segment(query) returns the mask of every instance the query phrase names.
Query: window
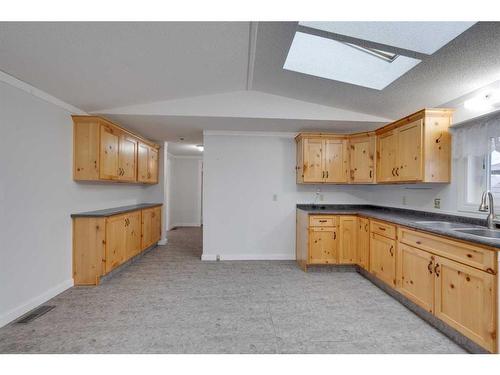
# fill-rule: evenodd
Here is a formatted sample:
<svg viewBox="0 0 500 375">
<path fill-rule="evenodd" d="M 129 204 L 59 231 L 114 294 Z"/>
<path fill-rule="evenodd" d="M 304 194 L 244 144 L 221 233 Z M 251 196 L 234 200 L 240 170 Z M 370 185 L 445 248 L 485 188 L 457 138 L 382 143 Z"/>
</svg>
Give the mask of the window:
<svg viewBox="0 0 500 375">
<path fill-rule="evenodd" d="M 462 163 L 462 167 L 464 186 L 461 195 L 461 199 L 460 210 L 464 211 L 477 212 L 483 192 L 487 190 L 491 191 L 493 195 L 495 203 L 495 210 L 500 212 L 500 151 L 496 150 L 495 144 L 500 143 L 500 138 L 490 138 L 486 151 L 484 156 L 474 156 L 470 155 L 464 158 Z"/>
</svg>

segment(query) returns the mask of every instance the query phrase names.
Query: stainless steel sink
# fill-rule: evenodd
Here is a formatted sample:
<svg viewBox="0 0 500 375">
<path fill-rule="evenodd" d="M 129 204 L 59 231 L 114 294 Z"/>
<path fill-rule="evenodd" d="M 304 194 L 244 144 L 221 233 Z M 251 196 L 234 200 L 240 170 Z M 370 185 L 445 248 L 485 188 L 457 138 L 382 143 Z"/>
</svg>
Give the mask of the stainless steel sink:
<svg viewBox="0 0 500 375">
<path fill-rule="evenodd" d="M 453 229 L 453 230 L 458 232 L 470 234 L 482 237 L 491 238 L 495 238 L 500 239 L 500 230 L 493 230 L 485 228 L 468 228 L 464 229 L 458 228 L 460 229 Z"/>
<path fill-rule="evenodd" d="M 470 228 L 474 225 L 461 223 L 444 221 L 416 221 L 416 223 L 426 226 L 444 229 L 466 228 Z"/>
</svg>

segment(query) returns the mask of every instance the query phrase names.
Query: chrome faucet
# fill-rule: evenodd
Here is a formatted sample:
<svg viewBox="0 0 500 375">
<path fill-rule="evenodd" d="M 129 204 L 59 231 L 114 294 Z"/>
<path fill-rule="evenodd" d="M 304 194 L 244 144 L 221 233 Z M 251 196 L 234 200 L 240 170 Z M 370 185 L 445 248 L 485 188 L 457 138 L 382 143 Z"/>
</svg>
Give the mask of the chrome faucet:
<svg viewBox="0 0 500 375">
<path fill-rule="evenodd" d="M 493 196 L 491 192 L 489 191 L 485 191 L 482 195 L 481 202 L 478 210 L 482 212 L 489 212 L 489 213 L 487 217 L 487 227 L 490 229 L 496 229 L 496 226 L 494 222 L 495 217 L 494 210 L 494 205 Z"/>
</svg>

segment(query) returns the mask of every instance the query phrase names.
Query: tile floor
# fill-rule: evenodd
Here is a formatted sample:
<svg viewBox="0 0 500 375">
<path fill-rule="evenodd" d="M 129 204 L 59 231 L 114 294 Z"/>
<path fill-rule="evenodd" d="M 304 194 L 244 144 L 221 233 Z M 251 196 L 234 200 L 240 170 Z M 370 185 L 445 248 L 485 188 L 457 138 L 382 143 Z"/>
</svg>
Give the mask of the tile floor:
<svg viewBox="0 0 500 375">
<path fill-rule="evenodd" d="M 48 302 L 58 307 L 29 324 L 12 324 L 0 329 L 0 353 L 464 353 L 465 351 L 361 276 L 354 272 L 303 272 L 291 261 L 200 262 L 202 231 L 198 228 L 180 228 L 169 233 L 169 244 L 155 249 L 98 287 L 77 287 L 70 289 Z"/>
</svg>

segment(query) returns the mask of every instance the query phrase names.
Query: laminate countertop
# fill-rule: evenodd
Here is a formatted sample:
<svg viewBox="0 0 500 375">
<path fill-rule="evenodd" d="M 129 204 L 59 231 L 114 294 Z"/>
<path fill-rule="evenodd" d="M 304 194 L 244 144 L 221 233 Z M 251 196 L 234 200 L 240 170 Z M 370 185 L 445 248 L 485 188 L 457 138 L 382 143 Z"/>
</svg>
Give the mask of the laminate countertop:
<svg viewBox="0 0 500 375">
<path fill-rule="evenodd" d="M 466 233 L 456 231 L 452 229 L 420 223 L 422 221 L 445 221 L 454 223 L 456 228 L 485 228 L 486 220 L 461 216 L 395 208 L 386 207 L 371 205 L 322 205 L 298 204 L 297 210 L 307 211 L 310 214 L 353 215 L 358 215 L 385 221 L 411 228 L 468 242 L 489 246 L 500 250 L 500 239 L 482 237 Z"/>
<path fill-rule="evenodd" d="M 161 203 L 145 203 L 141 204 L 131 205 L 98 210 L 71 214 L 71 218 L 84 217 L 106 217 L 120 214 L 149 208 L 154 207 L 161 206 Z"/>
</svg>

